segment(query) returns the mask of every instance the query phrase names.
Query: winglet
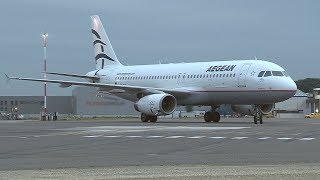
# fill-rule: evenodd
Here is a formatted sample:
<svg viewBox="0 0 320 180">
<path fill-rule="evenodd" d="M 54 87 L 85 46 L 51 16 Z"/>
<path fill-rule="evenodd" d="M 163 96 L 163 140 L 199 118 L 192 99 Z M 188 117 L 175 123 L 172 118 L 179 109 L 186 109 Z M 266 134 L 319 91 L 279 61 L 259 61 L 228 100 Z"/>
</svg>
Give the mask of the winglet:
<svg viewBox="0 0 320 180">
<path fill-rule="evenodd" d="M 6 84 L 8 84 L 10 82 L 11 78 L 6 74 L 5 73 L 6 80 Z"/>
<path fill-rule="evenodd" d="M 9 79 L 11 78 L 6 74 L 5 75 L 7 79 Z"/>
</svg>

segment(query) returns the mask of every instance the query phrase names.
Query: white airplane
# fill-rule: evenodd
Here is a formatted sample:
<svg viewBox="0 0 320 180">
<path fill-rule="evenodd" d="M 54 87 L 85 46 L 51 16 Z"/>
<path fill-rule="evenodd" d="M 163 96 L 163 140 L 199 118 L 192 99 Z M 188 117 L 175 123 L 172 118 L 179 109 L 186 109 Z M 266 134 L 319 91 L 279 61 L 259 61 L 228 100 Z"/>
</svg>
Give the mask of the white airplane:
<svg viewBox="0 0 320 180">
<path fill-rule="evenodd" d="M 254 116 L 254 123 L 263 123 L 262 118 L 262 114 L 269 114 L 273 109 L 274 103 L 283 101 L 288 99 L 294 95 L 297 89 L 295 82 L 290 78 L 283 68 L 276 64 L 270 62 L 259 60 L 239 60 L 186 63 L 166 64 L 145 65 L 125 66 L 121 64 L 115 54 L 99 17 L 95 14 L 92 18 L 92 26 L 93 44 L 95 56 L 96 69 L 84 75 L 51 72 L 50 74 L 72 77 L 85 78 L 87 82 L 56 80 L 40 79 L 16 77 L 7 77 L 11 79 L 52 83 L 60 84 L 61 87 L 68 87 L 74 85 L 97 87 L 97 91 L 104 91 L 124 99 L 134 102 L 134 108 L 141 113 L 141 122 L 156 122 L 158 116 L 172 114 L 175 110 L 177 106 L 212 106 L 211 111 L 205 113 L 204 118 L 205 122 L 219 122 L 221 116 L 216 110 L 221 104 L 230 104 L 235 112 Z"/>
</svg>

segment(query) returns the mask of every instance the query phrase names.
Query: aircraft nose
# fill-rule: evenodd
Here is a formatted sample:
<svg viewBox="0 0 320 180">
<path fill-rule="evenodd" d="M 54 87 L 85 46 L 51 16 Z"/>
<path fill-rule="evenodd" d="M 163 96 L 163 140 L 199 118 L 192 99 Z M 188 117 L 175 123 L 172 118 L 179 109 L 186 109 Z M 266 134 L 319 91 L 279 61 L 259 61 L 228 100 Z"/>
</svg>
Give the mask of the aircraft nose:
<svg viewBox="0 0 320 180">
<path fill-rule="evenodd" d="M 290 91 L 292 96 L 296 94 L 297 88 L 297 86 L 295 82 L 291 79 L 290 80 L 287 84 L 288 85 L 286 85 L 288 90 Z"/>
</svg>

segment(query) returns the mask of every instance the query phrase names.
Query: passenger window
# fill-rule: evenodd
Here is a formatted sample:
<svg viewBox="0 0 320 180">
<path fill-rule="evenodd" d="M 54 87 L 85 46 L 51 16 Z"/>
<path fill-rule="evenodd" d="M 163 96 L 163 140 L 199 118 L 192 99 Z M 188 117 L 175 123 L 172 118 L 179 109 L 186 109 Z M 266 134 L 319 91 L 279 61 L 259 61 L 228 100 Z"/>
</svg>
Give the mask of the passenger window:
<svg viewBox="0 0 320 180">
<path fill-rule="evenodd" d="M 258 75 L 258 77 L 263 77 L 263 76 L 265 72 L 266 71 L 261 71 Z"/>
<path fill-rule="evenodd" d="M 284 76 L 281 71 L 272 71 L 273 76 Z"/>
<path fill-rule="evenodd" d="M 236 74 L 233 74 L 233 77 L 236 77 Z"/>
<path fill-rule="evenodd" d="M 271 71 L 266 71 L 264 75 L 264 77 L 267 77 L 272 76 Z"/>
<path fill-rule="evenodd" d="M 220 79 L 222 76 L 222 74 L 220 74 Z"/>
<path fill-rule="evenodd" d="M 229 74 L 226 74 L 226 76 L 227 78 Z"/>
</svg>

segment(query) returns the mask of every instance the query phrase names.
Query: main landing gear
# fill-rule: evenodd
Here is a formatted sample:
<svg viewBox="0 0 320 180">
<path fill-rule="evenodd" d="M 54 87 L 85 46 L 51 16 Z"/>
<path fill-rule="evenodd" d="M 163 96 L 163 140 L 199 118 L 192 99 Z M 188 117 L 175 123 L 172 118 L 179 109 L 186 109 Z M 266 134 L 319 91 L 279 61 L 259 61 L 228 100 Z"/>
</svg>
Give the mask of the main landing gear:
<svg viewBox="0 0 320 180">
<path fill-rule="evenodd" d="M 157 122 L 157 116 L 148 115 L 143 113 L 141 113 L 141 121 L 144 122 L 155 122 L 153 123 Z"/>
<path fill-rule="evenodd" d="M 262 113 L 261 109 L 259 105 L 256 105 L 254 111 L 255 111 L 254 116 L 254 124 L 257 124 L 259 122 L 261 124 L 263 124 L 263 120 Z"/>
<path fill-rule="evenodd" d="M 218 108 L 214 106 L 211 111 L 207 111 L 204 116 L 205 123 L 206 122 L 219 122 L 221 117 L 219 113 L 214 109 Z"/>
</svg>

